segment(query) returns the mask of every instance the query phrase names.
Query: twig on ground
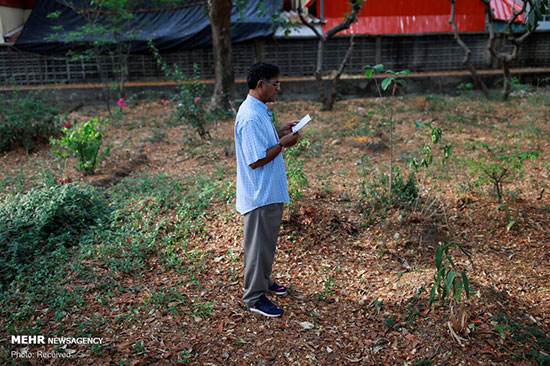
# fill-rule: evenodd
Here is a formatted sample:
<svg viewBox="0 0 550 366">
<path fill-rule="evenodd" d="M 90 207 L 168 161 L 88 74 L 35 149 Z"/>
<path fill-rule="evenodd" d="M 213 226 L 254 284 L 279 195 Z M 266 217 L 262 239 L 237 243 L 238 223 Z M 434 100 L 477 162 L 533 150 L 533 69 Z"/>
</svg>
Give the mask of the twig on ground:
<svg viewBox="0 0 550 366">
<path fill-rule="evenodd" d="M 449 320 L 447 323 L 449 329 L 451 333 L 451 334 L 459 344 L 462 348 L 463 345 L 461 341 L 462 341 L 466 342 L 467 340 L 457 335 L 455 331 L 453 329 Z"/>
</svg>

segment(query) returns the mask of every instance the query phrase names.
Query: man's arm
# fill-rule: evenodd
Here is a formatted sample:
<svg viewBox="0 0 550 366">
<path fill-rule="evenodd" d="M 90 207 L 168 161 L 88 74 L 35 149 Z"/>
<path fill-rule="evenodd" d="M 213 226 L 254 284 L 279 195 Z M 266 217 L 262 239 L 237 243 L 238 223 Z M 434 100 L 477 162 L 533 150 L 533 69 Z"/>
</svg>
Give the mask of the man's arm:
<svg viewBox="0 0 550 366">
<path fill-rule="evenodd" d="M 281 138 L 279 143 L 271 147 L 266 150 L 266 156 L 249 165 L 253 169 L 255 169 L 264 165 L 265 165 L 274 159 L 278 154 L 282 152 L 283 147 L 289 147 L 295 145 L 299 137 L 299 133 L 295 134 L 286 134 Z"/>
</svg>

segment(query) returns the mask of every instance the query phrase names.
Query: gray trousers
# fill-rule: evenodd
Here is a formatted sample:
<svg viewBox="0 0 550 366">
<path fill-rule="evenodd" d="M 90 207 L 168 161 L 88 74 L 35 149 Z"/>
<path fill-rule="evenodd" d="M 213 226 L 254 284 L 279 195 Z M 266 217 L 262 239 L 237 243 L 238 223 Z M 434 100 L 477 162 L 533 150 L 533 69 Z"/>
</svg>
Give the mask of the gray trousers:
<svg viewBox="0 0 550 366">
<path fill-rule="evenodd" d="M 283 210 L 283 203 L 276 203 L 261 207 L 249 212 L 244 215 L 244 289 L 243 300 L 247 307 L 251 308 L 259 298 L 269 292 L 269 287 L 274 284 L 271 275 L 272 267 Z"/>
</svg>

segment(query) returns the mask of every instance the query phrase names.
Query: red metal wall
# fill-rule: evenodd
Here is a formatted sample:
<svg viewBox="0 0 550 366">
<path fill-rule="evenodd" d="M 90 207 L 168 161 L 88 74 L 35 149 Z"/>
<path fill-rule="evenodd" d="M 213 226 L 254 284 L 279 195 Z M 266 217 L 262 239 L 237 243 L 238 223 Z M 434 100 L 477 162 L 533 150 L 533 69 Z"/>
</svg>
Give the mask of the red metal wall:
<svg viewBox="0 0 550 366">
<path fill-rule="evenodd" d="M 447 32 L 452 32 L 451 27 L 448 23 L 451 8 L 449 0 L 367 0 L 364 5 L 359 15 L 357 23 L 353 24 L 350 30 L 339 33 L 362 33 L 373 34 L 406 33 Z M 485 8 L 481 0 L 456 0 L 456 21 L 459 31 L 481 31 L 485 29 Z M 327 24 L 323 27 L 325 31 L 341 21 L 344 14 L 349 13 L 350 7 L 348 0 L 324 0 L 324 16 L 327 20 Z M 321 14 L 320 7 L 321 0 L 317 0 L 317 14 Z"/>
</svg>

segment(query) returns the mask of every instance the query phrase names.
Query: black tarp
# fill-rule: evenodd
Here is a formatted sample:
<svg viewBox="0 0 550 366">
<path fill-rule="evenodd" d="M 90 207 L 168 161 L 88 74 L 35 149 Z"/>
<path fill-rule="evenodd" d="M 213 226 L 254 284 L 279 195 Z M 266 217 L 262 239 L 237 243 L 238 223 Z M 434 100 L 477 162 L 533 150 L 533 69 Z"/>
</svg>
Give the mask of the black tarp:
<svg viewBox="0 0 550 366">
<path fill-rule="evenodd" d="M 142 6 L 132 12 L 133 16 L 124 26 L 121 36 L 123 41 L 130 45 L 132 53 L 142 53 L 148 50 L 147 41 L 149 37 L 158 49 L 164 51 L 208 46 L 212 44 L 211 30 L 204 2 L 194 0 L 160 8 L 156 5 Z M 64 1 L 48 0 L 39 0 L 34 7 L 29 18 L 15 44 L 16 48 L 25 51 L 46 54 L 63 54 L 70 50 L 88 48 L 94 40 L 94 36 L 80 36 L 75 39 L 69 39 L 91 22 L 85 17 L 94 14 L 100 14 L 98 24 L 106 24 L 100 12 L 82 14 L 89 2 L 85 0 Z M 232 42 L 237 43 L 255 38 L 268 36 L 274 33 L 272 17 L 282 7 L 282 0 L 248 0 L 239 8 L 233 6 L 231 17 Z M 102 39 L 113 39 L 113 35 L 106 32 Z M 48 17 L 48 15 L 56 12 L 60 15 L 56 18 Z"/>
</svg>

